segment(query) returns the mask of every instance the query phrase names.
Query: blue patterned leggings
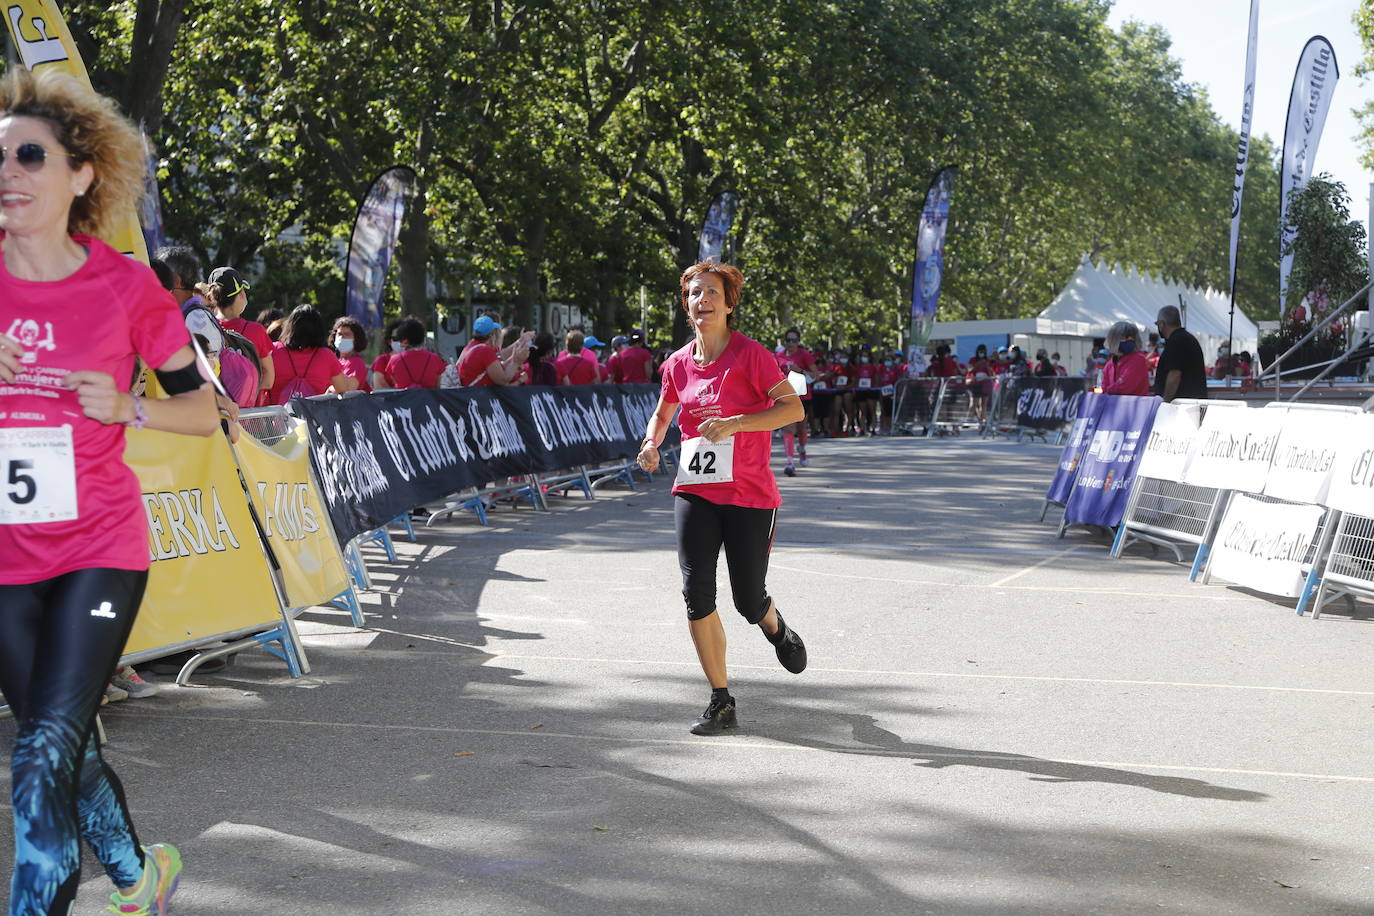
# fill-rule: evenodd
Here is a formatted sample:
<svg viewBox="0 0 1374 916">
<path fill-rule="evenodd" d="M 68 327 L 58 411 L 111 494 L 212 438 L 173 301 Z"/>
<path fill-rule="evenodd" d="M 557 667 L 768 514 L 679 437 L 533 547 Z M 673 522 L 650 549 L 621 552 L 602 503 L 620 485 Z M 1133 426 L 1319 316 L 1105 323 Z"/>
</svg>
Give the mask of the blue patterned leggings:
<svg viewBox="0 0 1374 916">
<path fill-rule="evenodd" d="M 135 884 L 143 872 L 143 858 L 118 779 L 102 759 L 94 733 L 94 718 L 128 636 L 146 583 L 148 573 L 113 569 L 83 569 L 29 585 L 0 585 L 0 687 L 19 724 L 12 756 L 15 861 L 9 906 L 9 916 L 53 916 L 68 913 L 80 878 L 79 836 L 85 838 L 113 881 L 122 888 Z"/>
</svg>

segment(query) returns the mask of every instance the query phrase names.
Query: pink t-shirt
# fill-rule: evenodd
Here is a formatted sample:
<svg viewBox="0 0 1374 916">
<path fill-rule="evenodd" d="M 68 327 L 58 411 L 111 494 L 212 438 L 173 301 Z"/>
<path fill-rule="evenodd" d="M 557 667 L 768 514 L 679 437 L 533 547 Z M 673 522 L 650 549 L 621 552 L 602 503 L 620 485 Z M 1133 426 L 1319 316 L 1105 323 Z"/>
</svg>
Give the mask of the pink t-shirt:
<svg viewBox="0 0 1374 916">
<path fill-rule="evenodd" d="M 364 358 L 356 353 L 352 353 L 348 356 L 339 358 L 343 368 L 343 374 L 358 381 L 358 390 L 365 392 L 371 392 L 368 367 Z"/>
<path fill-rule="evenodd" d="M 569 354 L 556 360 L 555 365 L 560 379 L 566 376 L 569 380 L 569 384 L 574 385 L 593 384 L 600 380 L 600 365 L 594 360 L 587 360 L 580 354 L 575 355 Z"/>
<path fill-rule="evenodd" d="M 735 331 L 721 356 L 709 366 L 698 367 L 694 361 L 695 339 L 674 353 L 662 366 L 662 397 L 665 402 L 681 404 L 679 422 L 684 439 L 699 437 L 699 424 L 706 419 L 756 413 L 771 407 L 775 403 L 766 393 L 785 378 L 773 354 L 762 345 Z M 714 503 L 755 508 L 777 508 L 782 502 L 770 465 L 771 432 L 741 432 L 734 436 L 733 481 L 728 483 L 674 485 L 673 493 L 693 493 Z"/>
<path fill-rule="evenodd" d="M 120 388 L 128 390 L 136 353 L 152 366 L 160 366 L 191 341 L 172 295 L 161 287 L 150 267 L 123 256 L 98 239 L 73 234 L 72 239 L 89 250 L 87 260 L 73 275 L 57 282 L 35 282 L 14 278 L 0 262 L 0 330 L 25 344 L 24 370 L 13 384 L 0 384 L 0 429 L 71 427 L 77 519 L 0 526 L 0 584 L 32 583 L 84 568 L 148 569 L 148 531 L 138 478 L 124 463 L 125 426 L 103 424 L 85 417 L 74 394 L 61 385 L 70 370 L 94 370 L 111 374 Z M 0 480 L 0 499 L 17 508 L 14 496 L 29 497 L 28 486 L 9 475 L 25 476 L 22 467 L 8 466 Z"/>
<path fill-rule="evenodd" d="M 270 352 L 276 374 L 274 382 L 267 396 L 267 403 L 272 405 L 281 404 L 281 392 L 292 380 L 302 377 L 314 390 L 315 395 L 326 393 L 333 383 L 333 378 L 343 373 L 343 367 L 338 357 L 329 348 L 312 348 L 293 350 L 284 347 Z"/>
<path fill-rule="evenodd" d="M 458 371 L 460 384 L 464 386 L 481 386 L 493 384 L 487 368 L 499 359 L 499 354 L 495 347 L 483 341 L 473 340 L 467 345 L 458 360 Z"/>
<path fill-rule="evenodd" d="M 387 365 L 385 373 L 397 389 L 436 388 L 440 377 L 446 367 L 444 360 L 435 353 L 424 349 L 411 349 L 393 355 Z"/>
<path fill-rule="evenodd" d="M 262 324 L 245 319 L 241 316 L 234 319 L 219 321 L 222 327 L 232 330 L 248 339 L 253 345 L 260 359 L 265 360 L 275 347 L 280 346 L 280 342 L 272 342 Z"/>
<path fill-rule="evenodd" d="M 607 364 L 611 372 L 611 380 L 618 383 L 639 383 L 651 381 L 653 356 L 646 348 L 638 346 L 631 346 L 612 357 L 616 364 L 612 366 L 610 360 Z"/>
</svg>

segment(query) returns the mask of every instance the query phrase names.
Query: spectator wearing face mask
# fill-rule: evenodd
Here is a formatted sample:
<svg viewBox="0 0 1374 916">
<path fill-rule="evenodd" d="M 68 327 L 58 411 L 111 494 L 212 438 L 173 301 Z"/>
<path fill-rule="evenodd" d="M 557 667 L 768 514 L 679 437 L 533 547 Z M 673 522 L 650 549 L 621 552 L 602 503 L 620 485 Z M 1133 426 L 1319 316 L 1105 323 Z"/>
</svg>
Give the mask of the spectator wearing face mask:
<svg viewBox="0 0 1374 916">
<path fill-rule="evenodd" d="M 1067 367 L 1063 365 L 1060 355 L 1057 351 L 1051 354 L 1051 362 L 1055 370 L 1056 375 L 1060 377 L 1067 377 L 1068 373 Z"/>
<path fill-rule="evenodd" d="M 855 434 L 861 436 L 865 434 L 872 436 L 877 434 L 877 404 L 879 397 L 877 380 L 878 368 L 873 362 L 871 351 L 866 347 L 860 350 L 854 372 Z"/>
<path fill-rule="evenodd" d="M 895 385 L 902 377 L 902 370 L 894 353 L 889 352 L 882 360 L 878 368 L 877 380 L 880 396 L 881 414 L 879 424 L 879 433 L 886 433 L 890 431 L 894 414 L 894 403 Z M 943 345 L 947 351 L 947 346 Z"/>
<path fill-rule="evenodd" d="M 1104 365 L 1102 375 L 1102 390 L 1104 394 L 1115 395 L 1146 396 L 1150 394 L 1149 369 L 1145 355 L 1140 350 L 1140 331 L 1134 323 L 1127 321 L 1119 321 L 1110 328 L 1106 341 L 1109 359 Z"/>
<path fill-rule="evenodd" d="M 848 437 L 854 427 L 854 392 L 855 376 L 849 352 L 837 348 L 833 353 L 830 368 L 830 376 L 835 395 L 834 409 L 830 422 L 831 437 Z"/>
<path fill-rule="evenodd" d="M 361 353 L 367 348 L 368 340 L 365 329 L 355 318 L 345 316 L 336 320 L 330 332 L 329 345 L 335 350 L 343 367 L 343 374 L 357 381 L 359 390 L 370 393 L 372 389 L 369 381 L 369 368 Z"/>
<path fill-rule="evenodd" d="M 1036 378 L 1056 377 L 1058 373 L 1046 350 L 1042 348 L 1037 351 L 1037 363 L 1034 374 Z"/>
</svg>

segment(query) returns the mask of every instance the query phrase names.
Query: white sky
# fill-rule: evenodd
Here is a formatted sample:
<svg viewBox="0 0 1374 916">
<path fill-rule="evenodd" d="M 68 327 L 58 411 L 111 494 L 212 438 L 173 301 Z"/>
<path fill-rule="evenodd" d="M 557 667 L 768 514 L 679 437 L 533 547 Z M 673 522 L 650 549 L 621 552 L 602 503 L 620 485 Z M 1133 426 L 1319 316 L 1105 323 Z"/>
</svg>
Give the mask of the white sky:
<svg viewBox="0 0 1374 916">
<path fill-rule="evenodd" d="M 1369 217 L 1369 187 L 1374 175 L 1358 163 L 1362 150 L 1355 139 L 1360 127 L 1352 111 L 1370 98 L 1371 86 L 1354 75 L 1363 51 L 1352 19 L 1360 0 L 1259 0 L 1256 95 L 1252 134 L 1268 134 L 1278 148 L 1282 144 L 1293 76 L 1302 48 L 1313 35 L 1324 35 L 1335 49 L 1340 75 L 1311 174 L 1329 172 L 1350 191 L 1352 216 L 1366 223 Z M 1109 22 L 1116 28 L 1129 19 L 1162 26 L 1172 37 L 1171 55 L 1181 62 L 1184 80 L 1204 86 L 1214 109 L 1225 122 L 1237 128 L 1240 121 L 1250 0 L 1116 0 Z"/>
</svg>

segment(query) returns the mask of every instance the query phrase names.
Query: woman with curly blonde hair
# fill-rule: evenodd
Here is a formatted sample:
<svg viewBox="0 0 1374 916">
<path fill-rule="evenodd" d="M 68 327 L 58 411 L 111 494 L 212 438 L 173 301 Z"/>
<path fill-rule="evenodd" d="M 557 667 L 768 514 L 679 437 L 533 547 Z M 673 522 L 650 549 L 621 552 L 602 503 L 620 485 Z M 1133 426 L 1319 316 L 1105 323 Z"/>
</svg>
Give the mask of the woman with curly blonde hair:
<svg viewBox="0 0 1374 916">
<path fill-rule="evenodd" d="M 104 761 L 93 733 L 95 715 L 132 627 L 147 579 L 148 535 L 138 479 L 123 461 L 126 426 L 208 436 L 218 429 L 212 390 L 199 369 L 178 307 L 150 269 L 99 240 L 132 211 L 142 192 L 140 136 L 111 104 L 68 76 L 13 68 L 0 85 L 0 482 L 0 688 L 18 723 L 11 761 L 15 850 L 10 916 L 69 913 L 80 877 L 79 838 L 85 837 L 116 887 L 111 911 L 132 914 L 165 913 L 182 865 L 171 845 L 140 846 L 118 780 Z M 136 355 L 155 370 L 167 398 L 140 398 L 127 390 Z"/>
</svg>

